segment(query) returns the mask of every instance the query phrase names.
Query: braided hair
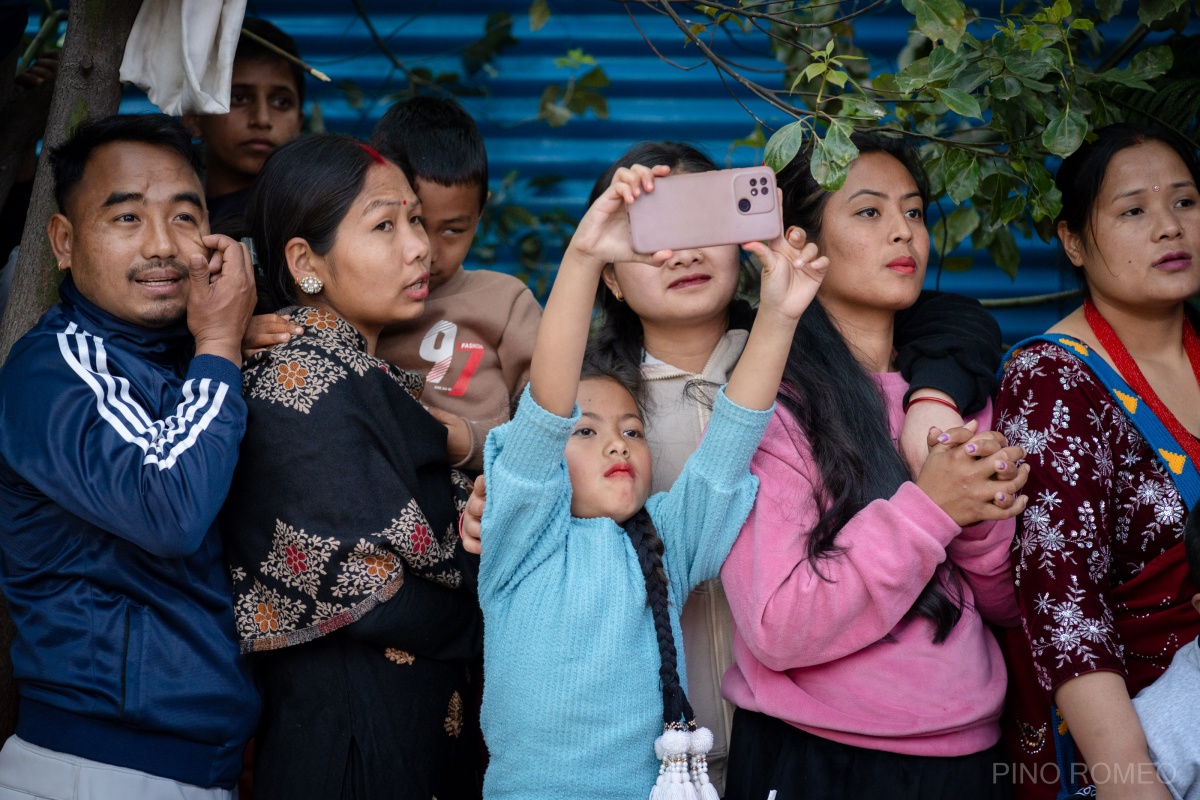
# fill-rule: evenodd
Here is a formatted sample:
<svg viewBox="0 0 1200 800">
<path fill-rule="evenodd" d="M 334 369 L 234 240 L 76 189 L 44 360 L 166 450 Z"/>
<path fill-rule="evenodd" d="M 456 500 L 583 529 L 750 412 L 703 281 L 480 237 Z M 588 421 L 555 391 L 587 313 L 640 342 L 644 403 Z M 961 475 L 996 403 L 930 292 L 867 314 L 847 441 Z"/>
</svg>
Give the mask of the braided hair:
<svg viewBox="0 0 1200 800">
<path fill-rule="evenodd" d="M 660 657 L 660 675 L 663 697 L 663 718 L 666 725 L 679 722 L 681 718 L 689 722 L 694 719 L 694 713 L 683 691 L 678 670 L 677 652 L 668 607 L 667 577 L 663 568 L 663 543 L 645 507 L 621 524 L 633 546 L 643 573 L 648 603 L 652 613 Z"/>
</svg>

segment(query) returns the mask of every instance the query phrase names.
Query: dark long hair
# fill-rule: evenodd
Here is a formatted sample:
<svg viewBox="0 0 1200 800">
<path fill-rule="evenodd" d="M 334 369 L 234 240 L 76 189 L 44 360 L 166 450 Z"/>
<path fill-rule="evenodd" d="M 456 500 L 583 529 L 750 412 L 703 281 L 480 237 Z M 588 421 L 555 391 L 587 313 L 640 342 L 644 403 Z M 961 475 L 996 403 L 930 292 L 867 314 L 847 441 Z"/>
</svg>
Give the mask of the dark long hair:
<svg viewBox="0 0 1200 800">
<path fill-rule="evenodd" d="M 912 476 L 893 442 L 883 400 L 871 376 L 863 369 L 818 300 L 813 302 L 798 324 L 785 367 L 777 402 L 795 419 L 810 448 L 821 478 L 815 494 L 820 513 L 808 540 L 807 555 L 819 575 L 821 560 L 841 551 L 836 541 L 839 530 L 871 501 L 890 497 Z M 823 212 L 829 196 L 812 178 L 810 168 L 811 150 L 803 150 L 777 177 L 783 193 L 784 225 L 804 228 L 810 239 L 819 239 Z M 961 617 L 963 608 L 962 587 L 951 568 L 939 568 L 912 606 L 909 615 L 929 619 L 935 626 L 934 643 L 944 642 Z M 901 140 L 876 134 L 856 134 L 851 138 L 861 153 L 884 153 L 900 160 L 914 177 L 924 203 L 928 200 L 927 183 L 915 154 Z"/>
<path fill-rule="evenodd" d="M 626 303 L 618 301 L 602 281 L 597 292 L 596 303 L 601 312 L 601 323 L 592 336 L 591 346 L 597 353 L 606 352 L 616 361 L 636 367 L 641 364 L 644 341 L 644 332 L 640 318 Z M 640 164 L 648 166 L 668 165 L 674 173 L 696 173 L 716 170 L 717 166 L 707 155 L 689 144 L 672 141 L 646 141 L 634 146 L 615 161 L 596 182 L 589 196 L 588 207 L 608 188 L 616 171 L 620 168 Z M 735 299 L 730 307 L 730 327 L 748 328 L 753 320 L 753 311 L 745 300 Z M 752 266 L 746 259 L 742 261 L 743 280 L 752 282 L 755 277 Z"/>
<path fill-rule="evenodd" d="M 259 293 L 265 294 L 264 304 L 276 309 L 296 304 L 295 284 L 288 268 L 285 249 L 288 241 L 295 237 L 303 238 L 315 254 L 325 255 L 333 248 L 338 228 L 361 191 L 368 168 L 383 161 L 381 156 L 353 137 L 337 134 L 314 134 L 301 137 L 284 145 L 268 159 L 248 197 L 245 216 L 255 247 L 258 263 L 265 276 Z"/>
</svg>

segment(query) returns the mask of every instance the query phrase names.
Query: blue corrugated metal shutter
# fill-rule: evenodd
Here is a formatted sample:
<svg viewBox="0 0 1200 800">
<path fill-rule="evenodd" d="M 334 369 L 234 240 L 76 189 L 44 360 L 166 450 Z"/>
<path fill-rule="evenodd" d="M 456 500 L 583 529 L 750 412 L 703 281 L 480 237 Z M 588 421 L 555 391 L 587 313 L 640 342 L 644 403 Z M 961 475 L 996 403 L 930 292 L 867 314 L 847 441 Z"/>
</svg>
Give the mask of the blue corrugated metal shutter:
<svg viewBox="0 0 1200 800">
<path fill-rule="evenodd" d="M 536 212 L 559 206 L 577 218 L 594 179 L 631 143 L 645 139 L 681 139 L 703 147 L 718 162 L 741 167 L 761 158 L 761 153 L 745 147 L 729 152 L 730 142 L 749 133 L 754 123 L 695 49 L 683 47 L 681 35 L 669 20 L 631 5 L 642 33 L 631 22 L 624 4 L 610 0 L 578 0 L 550 3 L 554 15 L 540 32 L 528 29 L 529 0 L 436 0 L 399 10 L 397 3 L 369 0 L 365 4 L 377 29 L 407 68 L 426 67 L 435 72 L 462 72 L 460 50 L 482 34 L 486 17 L 495 10 L 511 13 L 517 45 L 504 51 L 494 63 L 496 75 L 481 79 L 488 95 L 460 99 L 477 119 L 487 141 L 493 186 L 514 169 L 525 179 L 559 175 L 561 182 L 537 192 L 522 186 L 517 200 Z M 391 62 L 377 48 L 350 3 L 331 4 L 322 0 L 251 0 L 248 13 L 269 18 L 294 37 L 304 57 L 334 78 L 331 85 L 309 80 L 309 98 L 320 104 L 326 128 L 366 137 L 386 106 L 378 97 L 404 84 Z M 986 252 L 975 253 L 976 264 L 969 272 L 940 274 L 932 266 L 927 284 L 977 297 L 1008 297 L 1075 289 L 1074 277 L 1060 270 L 1055 249 L 1037 240 L 1020 240 L 1021 272 L 1014 284 L 991 262 Z M 605 91 L 611 116 L 607 121 L 587 115 L 555 129 L 536 119 L 538 98 L 547 83 L 565 83 L 568 73 L 552 63 L 573 47 L 595 56 L 613 83 Z M 898 53 L 905 43 L 909 18 L 897 4 L 856 20 L 858 42 L 871 53 Z M 1069 310 L 1071 303 L 996 312 L 1008 340 L 1043 330 Z M 747 43 L 737 58 L 747 70 L 776 68 L 763 38 Z M 367 92 L 363 107 L 353 109 L 338 84 L 349 79 Z M 665 56 L 694 70 L 680 70 L 659 59 L 644 42 L 644 32 Z M 757 102 L 748 105 L 772 125 L 784 118 Z M 148 103 L 131 92 L 123 107 L 129 111 L 151 110 Z M 511 257 L 491 267 L 511 272 L 518 270 Z M 1124 29 L 1136 21 L 1131 18 L 1114 24 Z"/>
</svg>

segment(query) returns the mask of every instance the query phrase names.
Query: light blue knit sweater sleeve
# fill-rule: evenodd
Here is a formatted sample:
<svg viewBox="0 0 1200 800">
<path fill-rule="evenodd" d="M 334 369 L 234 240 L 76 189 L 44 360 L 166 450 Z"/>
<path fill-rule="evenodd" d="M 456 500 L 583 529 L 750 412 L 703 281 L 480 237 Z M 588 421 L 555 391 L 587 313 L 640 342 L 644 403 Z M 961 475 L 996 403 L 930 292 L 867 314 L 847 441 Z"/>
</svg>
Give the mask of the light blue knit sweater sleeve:
<svg viewBox="0 0 1200 800">
<path fill-rule="evenodd" d="M 571 489 L 565 458 L 565 449 L 570 435 L 581 415 L 577 405 L 570 418 L 560 417 L 541 408 L 533 399 L 527 386 L 522 395 L 518 409 L 511 421 L 492 430 L 486 439 L 484 457 L 487 497 L 482 523 L 479 586 L 480 599 L 510 590 L 561 546 L 570 522 Z"/>
<path fill-rule="evenodd" d="M 764 411 L 746 409 L 727 399 L 723 386 L 716 397 L 712 418 L 698 448 L 690 457 L 670 490 L 653 496 L 646 505 L 664 543 L 668 574 L 677 597 L 685 597 L 700 582 L 717 576 L 753 504 L 759 480 L 749 472 L 749 465 L 772 416 L 774 406 Z"/>
</svg>

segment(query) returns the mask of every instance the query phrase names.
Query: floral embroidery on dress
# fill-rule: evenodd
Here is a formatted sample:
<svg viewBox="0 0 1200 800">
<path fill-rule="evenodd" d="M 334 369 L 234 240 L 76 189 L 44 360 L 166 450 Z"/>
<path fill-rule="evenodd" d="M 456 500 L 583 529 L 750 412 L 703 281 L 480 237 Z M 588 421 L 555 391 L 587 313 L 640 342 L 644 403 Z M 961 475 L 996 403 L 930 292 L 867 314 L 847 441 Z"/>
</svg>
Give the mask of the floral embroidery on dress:
<svg viewBox="0 0 1200 800">
<path fill-rule="evenodd" d="M 448 531 L 441 537 L 434 537 L 430 524 L 414 500 L 410 500 L 401 513 L 381 535 L 388 540 L 410 565 L 417 567 L 423 567 L 453 558 L 457 545 L 457 533 L 452 530 Z M 459 586 L 459 580 L 447 585 L 453 588 Z"/>
<path fill-rule="evenodd" d="M 1133 579 L 1147 563 L 1180 541 L 1185 513 L 1178 492 L 1146 443 L 1104 387 L 1081 361 L 1055 345 L 1039 343 L 1022 350 L 1009 363 L 1000 392 L 997 428 L 1011 443 L 1024 447 L 1032 470 L 1025 491 L 1030 501 L 1020 520 L 1014 555 L 1017 586 L 1022 605 L 1023 627 L 1033 650 L 1038 683 L 1047 690 L 1071 676 L 1098 669 L 1124 670 L 1125 649 L 1117 632 L 1108 596 L 1111 589 Z"/>
<path fill-rule="evenodd" d="M 345 605 L 317 600 L 312 616 L 312 621 L 317 624 L 329 621 L 336 617 L 350 613 L 351 609 Z"/>
<path fill-rule="evenodd" d="M 263 573 L 279 581 L 286 586 L 299 589 L 315 600 L 321 579 L 326 573 L 325 566 L 336 550 L 338 539 L 331 537 L 321 537 L 309 535 L 302 529 L 298 531 L 281 520 L 276 520 L 276 528 L 272 549 L 260 568 Z"/>
<path fill-rule="evenodd" d="M 387 659 L 399 665 L 412 665 L 415 661 L 415 656 L 406 651 L 390 647 L 385 649 L 384 654 Z"/>
<path fill-rule="evenodd" d="M 336 597 L 345 597 L 351 595 L 369 595 L 385 584 L 400 567 L 400 563 L 394 555 L 362 537 L 342 565 L 335 584 L 329 591 Z"/>
<path fill-rule="evenodd" d="M 314 403 L 335 384 L 347 376 L 345 369 L 314 353 L 298 348 L 282 348 L 270 352 L 270 357 L 248 368 L 246 374 L 250 397 L 278 403 L 304 413 L 309 413 Z"/>
<path fill-rule="evenodd" d="M 447 734 L 454 738 L 459 737 L 462 731 L 463 703 L 459 693 L 456 690 L 452 695 L 449 702 L 447 713 L 444 723 L 444 728 Z"/>
<path fill-rule="evenodd" d="M 240 635 L 243 639 L 280 634 L 295 630 L 301 616 L 307 610 L 303 604 L 268 588 L 256 578 L 247 593 L 239 595 L 235 607 L 236 617 Z"/>
</svg>

